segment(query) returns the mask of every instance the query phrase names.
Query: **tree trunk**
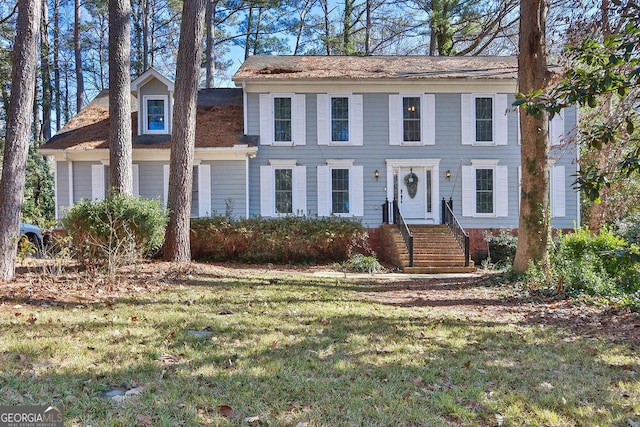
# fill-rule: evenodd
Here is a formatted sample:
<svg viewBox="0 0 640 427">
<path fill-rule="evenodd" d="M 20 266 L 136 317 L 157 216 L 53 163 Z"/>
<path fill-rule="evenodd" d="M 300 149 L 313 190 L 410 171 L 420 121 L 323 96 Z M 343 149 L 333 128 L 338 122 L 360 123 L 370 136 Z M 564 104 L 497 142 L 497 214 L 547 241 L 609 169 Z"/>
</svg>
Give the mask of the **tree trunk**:
<svg viewBox="0 0 640 427">
<path fill-rule="evenodd" d="M 15 264 L 19 231 L 19 225 L 24 191 L 27 159 L 32 116 L 31 111 L 34 100 L 37 65 L 37 56 L 41 10 L 42 2 L 27 0 L 19 0 L 16 36 L 13 52 L 12 83 L 9 107 L 6 124 L 6 134 L 2 172 L 0 179 L 0 246 L 0 281 L 12 281 L 15 276 Z"/>
<path fill-rule="evenodd" d="M 522 178 L 518 241 L 514 265 L 517 272 L 525 272 L 530 263 L 536 263 L 546 270 L 548 266 L 547 242 L 550 229 L 549 211 L 549 173 L 548 169 L 549 123 L 547 111 L 542 110 L 538 116 L 527 114 L 520 108 Z M 548 0 L 529 0 L 521 2 L 518 67 L 518 76 L 519 92 L 526 94 L 546 88 L 549 77 L 546 58 L 545 30 L 548 7 Z"/>
<path fill-rule="evenodd" d="M 60 0 L 54 0 L 53 25 L 53 59 L 54 81 L 54 94 L 56 118 L 56 132 L 62 127 L 62 111 L 61 106 L 60 67 L 59 55 L 60 49 L 60 27 L 59 18 Z"/>
<path fill-rule="evenodd" d="M 171 146 L 169 184 L 167 205 L 170 215 L 164 242 L 163 255 L 165 260 L 179 262 L 190 262 L 190 214 L 192 201 L 193 165 L 198 84 L 202 51 L 202 43 L 205 9 L 205 0 L 184 0 L 176 72 L 175 104 L 181 108 L 175 108 L 173 116 L 174 129 Z"/>
<path fill-rule="evenodd" d="M 149 41 L 150 37 L 150 0 L 142 0 L 143 6 L 143 22 L 142 30 L 143 50 L 142 55 L 143 57 L 142 70 L 145 71 L 151 66 L 149 61 L 150 53 Z"/>
<path fill-rule="evenodd" d="M 342 33 L 343 50 L 342 54 L 346 55 L 350 55 L 352 53 L 351 44 L 351 17 L 353 10 L 353 0 L 345 0 L 344 12 L 343 19 L 343 35 Z"/>
<path fill-rule="evenodd" d="M 332 51 L 331 40 L 331 32 L 330 34 L 331 24 L 329 14 L 328 0 L 320 0 L 321 7 L 323 11 L 324 19 L 324 27 L 325 47 L 327 55 L 331 55 Z"/>
<path fill-rule="evenodd" d="M 84 102 L 84 85 L 83 72 L 81 48 L 80 23 L 81 15 L 81 4 L 80 0 L 75 0 L 74 12 L 74 45 L 75 63 L 76 85 L 76 113 L 82 109 Z"/>
<path fill-rule="evenodd" d="M 215 36 L 215 17 L 217 2 L 217 0 L 207 0 L 206 11 L 206 40 L 205 63 L 206 76 L 205 83 L 205 88 L 214 88 L 215 80 L 215 56 L 214 52 Z"/>
<path fill-rule="evenodd" d="M 40 50 L 41 56 L 41 75 L 42 97 L 42 124 L 41 135 L 43 140 L 49 140 L 51 137 L 51 121 L 52 99 L 51 77 L 50 73 L 49 54 L 48 23 L 48 7 L 47 0 L 42 0 L 41 28 L 40 32 L 41 36 Z"/>
<path fill-rule="evenodd" d="M 244 59 L 246 60 L 250 55 L 250 50 L 252 33 L 253 21 L 253 6 L 250 4 L 249 6 L 247 20 L 247 27 L 245 40 L 244 53 Z"/>
<path fill-rule="evenodd" d="M 132 168 L 132 150 L 130 78 L 130 0 L 109 0 L 109 87 L 110 132 L 109 136 L 111 191 L 129 195 L 133 195 Z"/>
<path fill-rule="evenodd" d="M 371 55 L 371 27 L 372 23 L 371 12 L 371 0 L 366 0 L 366 17 L 365 40 L 365 55 Z"/>
</svg>

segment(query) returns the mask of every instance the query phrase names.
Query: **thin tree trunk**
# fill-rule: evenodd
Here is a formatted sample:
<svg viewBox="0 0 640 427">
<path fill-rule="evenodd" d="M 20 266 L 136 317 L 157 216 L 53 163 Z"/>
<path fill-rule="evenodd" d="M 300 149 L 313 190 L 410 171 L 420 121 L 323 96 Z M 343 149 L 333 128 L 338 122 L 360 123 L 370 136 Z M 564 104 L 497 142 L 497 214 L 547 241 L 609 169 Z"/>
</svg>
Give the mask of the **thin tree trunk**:
<svg viewBox="0 0 640 427">
<path fill-rule="evenodd" d="M 542 110 L 538 116 L 527 114 L 521 107 L 520 112 L 521 138 L 522 136 L 521 151 L 522 178 L 518 241 L 514 264 L 515 271 L 525 272 L 531 263 L 535 263 L 548 271 L 548 257 L 547 242 L 550 229 L 549 208 L 549 174 L 548 169 L 549 137 L 549 123 L 547 111 Z M 546 58 L 545 31 L 548 6 L 548 0 L 531 0 L 521 2 L 518 68 L 518 77 L 519 91 L 525 94 L 544 89 L 547 85 L 549 77 Z"/>
<path fill-rule="evenodd" d="M 142 45 L 143 45 L 142 36 L 142 11 L 143 7 L 141 3 L 145 0 L 131 0 L 131 9 L 133 28 L 133 33 L 132 48 L 134 52 L 135 61 L 132 65 L 134 74 L 139 76 L 144 70 L 143 64 L 144 60 L 143 50 Z"/>
<path fill-rule="evenodd" d="M 347 55 L 351 54 L 351 16 L 353 9 L 353 0 L 345 0 L 345 6 L 343 18 L 343 35 L 342 33 L 343 50 L 342 54 Z"/>
<path fill-rule="evenodd" d="M 13 52 L 12 83 L 9 107 L 6 124 L 6 134 L 2 172 L 0 179 L 0 246 L 0 281 L 12 281 L 15 276 L 15 267 L 20 217 L 24 192 L 26 169 L 31 123 L 31 111 L 34 100 L 37 65 L 37 56 L 41 10 L 42 2 L 27 0 L 19 0 L 16 36 Z"/>
<path fill-rule="evenodd" d="M 250 55 L 250 51 L 251 41 L 253 22 L 253 6 L 249 5 L 248 15 L 247 20 L 247 27 L 246 34 L 245 43 L 244 50 L 245 48 L 244 57 L 245 61 Z"/>
<path fill-rule="evenodd" d="M 254 55 L 258 54 L 260 45 L 260 28 L 261 30 L 263 11 L 263 7 L 259 5 L 258 9 L 258 13 L 256 21 L 256 27 L 255 36 L 253 42 L 253 55 Z"/>
<path fill-rule="evenodd" d="M 324 31 L 326 54 L 330 56 L 332 51 L 331 46 L 330 21 L 328 5 L 328 0 L 321 0 L 321 6 L 323 11 L 324 17 Z"/>
<path fill-rule="evenodd" d="M 371 14 L 371 0 L 366 0 L 366 17 L 365 40 L 365 55 L 371 55 L 371 27 L 372 23 Z"/>
<path fill-rule="evenodd" d="M 206 39 L 205 62 L 205 67 L 206 73 L 205 84 L 206 88 L 213 88 L 215 83 L 215 56 L 214 52 L 215 36 L 215 19 L 217 0 L 207 0 L 206 11 Z"/>
<path fill-rule="evenodd" d="M 84 86 L 83 71 L 81 47 L 80 25 L 81 15 L 81 4 L 80 0 L 75 0 L 74 7 L 74 45 L 75 63 L 76 85 L 76 113 L 81 110 L 84 103 Z"/>
<path fill-rule="evenodd" d="M 59 60 L 60 42 L 60 33 L 59 18 L 60 0 L 54 0 L 53 27 L 53 54 L 54 88 L 55 109 L 56 119 L 56 132 L 62 127 L 62 114 L 60 96 L 61 98 L 60 77 L 60 64 Z"/>
<path fill-rule="evenodd" d="M 171 147 L 170 171 L 167 207 L 170 213 L 163 250 L 164 259 L 177 262 L 189 262 L 191 258 L 190 249 L 190 215 L 192 200 L 193 166 L 197 97 L 204 25 L 205 7 L 205 0 L 184 0 L 176 71 L 175 104 L 181 108 L 175 108 L 173 117 L 174 129 Z"/>
<path fill-rule="evenodd" d="M 40 32 L 41 36 L 40 50 L 41 58 L 41 75 L 42 97 L 42 124 L 41 135 L 43 140 L 47 140 L 51 138 L 51 121 L 52 99 L 51 76 L 50 72 L 49 55 L 48 22 L 48 7 L 47 0 L 42 0 L 41 28 Z"/>
<path fill-rule="evenodd" d="M 150 56 L 150 17 L 150 0 L 142 0 L 143 4 L 143 26 L 142 30 L 143 48 L 143 71 L 146 71 L 150 66 L 149 58 Z"/>
<path fill-rule="evenodd" d="M 130 5 L 129 0 L 109 0 L 109 87 L 110 133 L 109 137 L 111 186 L 110 190 L 122 194 L 133 195 L 131 112 L 130 80 Z"/>
</svg>

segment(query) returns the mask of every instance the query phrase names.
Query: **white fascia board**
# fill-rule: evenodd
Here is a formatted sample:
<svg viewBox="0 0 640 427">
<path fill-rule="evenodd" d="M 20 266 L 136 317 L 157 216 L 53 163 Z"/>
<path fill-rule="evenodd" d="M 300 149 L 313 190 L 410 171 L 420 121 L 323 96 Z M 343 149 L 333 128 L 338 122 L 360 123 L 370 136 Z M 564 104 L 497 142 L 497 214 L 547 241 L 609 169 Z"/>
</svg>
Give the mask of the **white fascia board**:
<svg viewBox="0 0 640 427">
<path fill-rule="evenodd" d="M 439 165 L 441 159 L 385 159 L 386 164 L 391 167 L 435 167 Z"/>
<path fill-rule="evenodd" d="M 485 93 L 489 94 L 502 93 L 517 93 L 517 80 L 473 79 L 412 80 L 411 81 L 403 80 L 371 79 L 353 80 L 343 79 L 345 80 L 317 80 L 295 81 L 246 81 L 246 93 L 269 93 L 273 92 L 310 93 L 407 93 Z"/>
<path fill-rule="evenodd" d="M 255 156 L 257 152 L 257 147 L 245 145 L 236 145 L 232 147 L 217 147 L 195 148 L 195 155 L 194 160 L 242 160 L 248 156 Z M 57 161 L 89 161 L 108 162 L 110 158 L 108 149 L 74 150 L 55 150 L 39 149 L 39 153 L 45 156 L 53 157 Z M 170 155 L 170 148 L 156 149 L 146 148 L 144 149 L 134 149 L 132 155 L 132 161 L 169 161 Z"/>
</svg>

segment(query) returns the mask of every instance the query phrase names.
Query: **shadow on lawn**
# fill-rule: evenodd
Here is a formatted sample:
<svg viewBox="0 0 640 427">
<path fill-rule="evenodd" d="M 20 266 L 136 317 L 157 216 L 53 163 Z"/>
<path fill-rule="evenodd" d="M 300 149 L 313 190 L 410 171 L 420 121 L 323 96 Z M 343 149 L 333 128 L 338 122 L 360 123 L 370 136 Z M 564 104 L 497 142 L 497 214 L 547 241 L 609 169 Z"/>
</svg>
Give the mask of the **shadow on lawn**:
<svg viewBox="0 0 640 427">
<path fill-rule="evenodd" d="M 28 396 L 24 404 L 44 404 L 62 399 L 66 418 L 83 425 L 149 425 L 168 424 L 197 425 L 223 422 L 218 407 L 228 404 L 240 417 L 227 419 L 228 425 L 244 425 L 243 417 L 258 416 L 267 424 L 290 425 L 308 421 L 312 425 L 430 425 L 438 424 L 496 425 L 496 414 L 504 414 L 509 424 L 539 423 L 602 424 L 602 418 L 619 424 L 632 415 L 631 403 L 621 396 L 620 381 L 628 377 L 627 372 L 603 362 L 602 352 L 610 350 L 601 342 L 581 338 L 566 342 L 558 331 L 488 321 L 435 318 L 407 311 L 372 314 L 335 313 L 327 318 L 312 311 L 294 318 L 283 309 L 250 323 L 242 322 L 241 313 L 219 323 L 197 316 L 207 304 L 190 306 L 163 321 L 154 321 L 148 335 L 123 334 L 115 339 L 132 353 L 116 354 L 108 352 L 78 373 L 53 367 L 35 368 L 45 358 L 64 358 L 65 354 L 55 354 L 55 350 L 23 352 L 24 348 L 9 349 L 13 359 L 3 364 L 0 398 L 6 404 L 19 404 L 15 396 Z M 74 339 L 91 346 L 91 337 L 112 329 L 126 330 L 127 322 L 83 321 L 79 327 L 50 324 L 16 326 L 26 337 L 34 335 L 55 341 L 69 339 L 69 330 L 76 330 Z M 99 397 L 105 388 L 133 382 L 145 388 L 142 395 L 121 406 Z M 166 352 L 185 360 L 169 366 L 157 360 Z M 211 338 L 191 337 L 186 331 L 206 327 L 212 334 Z M 33 371 L 33 381 L 19 380 Z M 26 361 L 14 358 L 17 353 L 26 354 Z M 267 334 L 274 334 L 266 343 L 260 340 Z"/>
</svg>

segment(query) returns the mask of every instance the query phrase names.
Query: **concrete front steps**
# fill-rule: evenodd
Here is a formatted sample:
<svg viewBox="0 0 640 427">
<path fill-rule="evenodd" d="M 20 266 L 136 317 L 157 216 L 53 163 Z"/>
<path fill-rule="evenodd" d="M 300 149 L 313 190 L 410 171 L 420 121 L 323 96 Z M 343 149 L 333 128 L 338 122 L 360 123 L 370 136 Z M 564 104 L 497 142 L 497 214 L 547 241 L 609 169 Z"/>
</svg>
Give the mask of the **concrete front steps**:
<svg viewBox="0 0 640 427">
<path fill-rule="evenodd" d="M 464 251 L 459 245 L 455 238 L 446 225 L 410 225 L 409 228 L 413 235 L 414 249 L 414 266 L 409 268 L 409 255 L 403 239 L 397 226 L 387 226 L 387 234 L 390 238 L 388 243 L 392 245 L 396 263 L 400 264 L 404 272 L 418 274 L 468 273 L 477 271 L 472 260 L 469 266 L 465 267 Z"/>
</svg>

